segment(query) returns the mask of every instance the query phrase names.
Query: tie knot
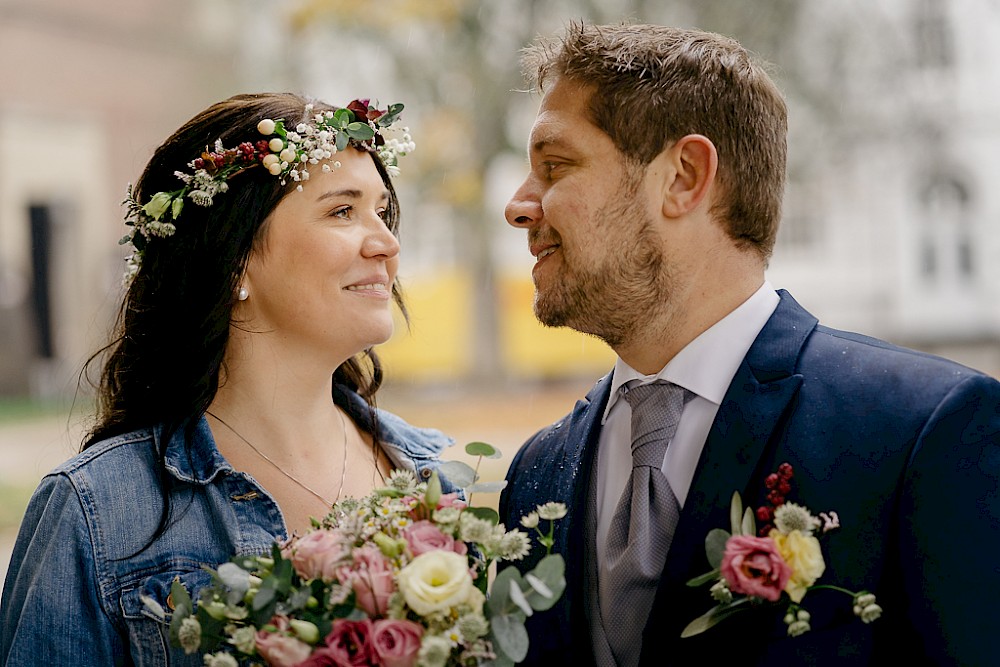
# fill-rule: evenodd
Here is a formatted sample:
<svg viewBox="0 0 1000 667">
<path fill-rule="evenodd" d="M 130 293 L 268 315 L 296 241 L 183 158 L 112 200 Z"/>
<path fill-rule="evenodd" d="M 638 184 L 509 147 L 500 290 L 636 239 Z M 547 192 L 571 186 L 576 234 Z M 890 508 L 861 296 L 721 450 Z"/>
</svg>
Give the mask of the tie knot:
<svg viewBox="0 0 1000 667">
<path fill-rule="evenodd" d="M 626 385 L 622 387 L 623 396 L 632 409 L 631 426 L 633 467 L 646 466 L 660 469 L 668 445 L 676 430 L 685 402 L 691 394 L 681 386 L 665 382 L 655 383 L 630 387 Z"/>
</svg>

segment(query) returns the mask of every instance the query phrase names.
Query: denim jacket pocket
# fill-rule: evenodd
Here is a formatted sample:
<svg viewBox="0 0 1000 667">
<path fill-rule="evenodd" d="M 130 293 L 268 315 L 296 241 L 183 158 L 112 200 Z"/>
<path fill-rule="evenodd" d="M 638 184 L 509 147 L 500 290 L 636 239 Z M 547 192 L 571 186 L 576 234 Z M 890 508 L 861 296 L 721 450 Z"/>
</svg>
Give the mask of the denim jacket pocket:
<svg viewBox="0 0 1000 667">
<path fill-rule="evenodd" d="M 173 602 L 170 596 L 171 586 L 175 580 L 180 580 L 194 601 L 202 588 L 211 582 L 211 574 L 204 569 L 202 563 L 184 559 L 175 559 L 158 569 L 136 574 L 129 585 L 123 587 L 121 595 L 121 610 L 127 631 L 133 659 L 137 667 L 184 666 L 203 666 L 203 660 L 199 654 L 187 655 L 179 648 L 171 647 L 169 637 L 169 624 L 173 609 Z M 161 607 L 166 616 L 161 617 L 144 602 L 144 597 Z"/>
</svg>

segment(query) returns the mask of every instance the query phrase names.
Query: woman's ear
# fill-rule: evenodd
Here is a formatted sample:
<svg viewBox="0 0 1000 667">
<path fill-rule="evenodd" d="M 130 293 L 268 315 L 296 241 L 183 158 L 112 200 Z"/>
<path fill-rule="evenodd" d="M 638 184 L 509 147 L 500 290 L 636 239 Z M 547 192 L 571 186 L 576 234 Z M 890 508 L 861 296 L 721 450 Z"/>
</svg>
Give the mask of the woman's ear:
<svg viewBox="0 0 1000 667">
<path fill-rule="evenodd" d="M 698 207 L 706 197 L 714 185 L 718 166 L 718 155 L 714 144 L 706 136 L 695 134 L 683 136 L 664 151 L 670 167 L 664 184 L 662 213 L 667 217 L 675 218 L 683 215 Z"/>
</svg>

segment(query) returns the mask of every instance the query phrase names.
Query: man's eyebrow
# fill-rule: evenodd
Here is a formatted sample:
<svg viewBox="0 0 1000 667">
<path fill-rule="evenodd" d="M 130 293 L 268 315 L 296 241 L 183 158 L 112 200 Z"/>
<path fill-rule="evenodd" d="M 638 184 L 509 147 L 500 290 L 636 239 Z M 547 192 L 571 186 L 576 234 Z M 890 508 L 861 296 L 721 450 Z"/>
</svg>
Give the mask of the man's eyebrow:
<svg viewBox="0 0 1000 667">
<path fill-rule="evenodd" d="M 572 148 L 571 143 L 561 137 L 551 134 L 544 134 L 531 143 L 531 152 L 541 152 L 547 149 L 553 148 L 562 149 L 567 149 Z"/>
</svg>

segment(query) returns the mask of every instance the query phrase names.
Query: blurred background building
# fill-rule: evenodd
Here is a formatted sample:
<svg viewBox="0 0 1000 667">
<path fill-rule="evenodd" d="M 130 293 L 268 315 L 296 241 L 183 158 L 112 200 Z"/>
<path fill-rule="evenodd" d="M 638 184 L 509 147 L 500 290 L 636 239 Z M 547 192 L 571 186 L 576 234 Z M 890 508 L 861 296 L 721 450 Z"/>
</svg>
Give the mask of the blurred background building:
<svg viewBox="0 0 1000 667">
<path fill-rule="evenodd" d="M 846 0 L 834 4 L 794 0 L 571 0 L 381 0 L 374 4 L 340 0 L 89 0 L 0 0 L 0 395 L 39 397 L 72 395 L 81 364 L 106 336 L 119 294 L 124 252 L 115 243 L 123 232 L 119 201 L 157 144 L 182 123 L 211 102 L 241 91 L 287 88 L 341 104 L 359 95 L 408 105 L 404 117 L 419 146 L 398 181 L 404 211 L 402 280 L 413 317 L 382 350 L 391 384 L 414 387 L 519 386 L 596 377 L 610 367 L 614 356 L 601 342 L 569 331 L 543 329 L 532 317 L 531 259 L 523 233 L 505 226 L 501 209 L 525 173 L 524 144 L 539 98 L 523 92 L 517 50 L 540 34 L 556 32 L 571 18 L 601 22 L 625 19 L 695 26 L 730 34 L 768 61 L 791 106 L 789 181 L 783 226 L 768 276 L 829 324 L 940 352 L 996 375 L 1000 370 L 1000 189 L 996 188 L 1000 150 L 1000 5 L 992 0 Z"/>
</svg>

